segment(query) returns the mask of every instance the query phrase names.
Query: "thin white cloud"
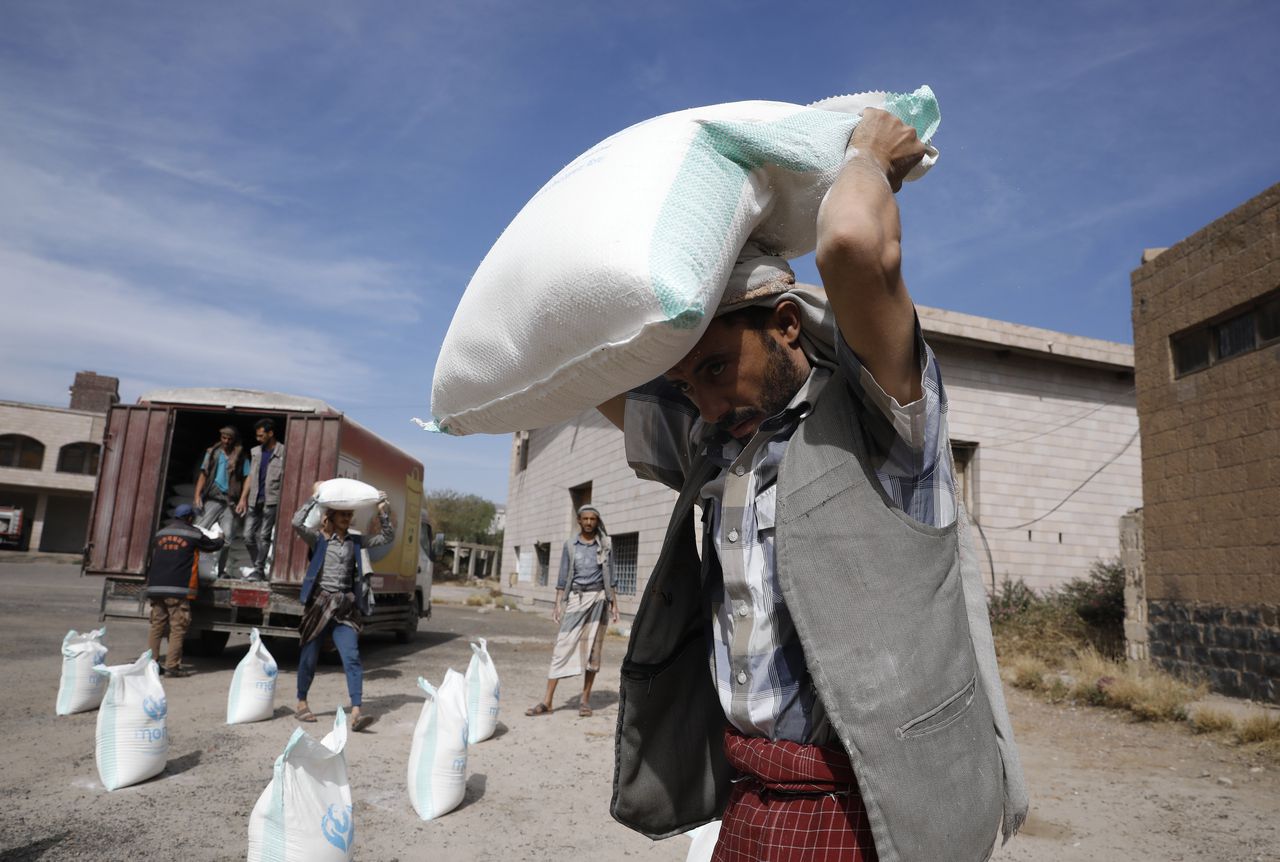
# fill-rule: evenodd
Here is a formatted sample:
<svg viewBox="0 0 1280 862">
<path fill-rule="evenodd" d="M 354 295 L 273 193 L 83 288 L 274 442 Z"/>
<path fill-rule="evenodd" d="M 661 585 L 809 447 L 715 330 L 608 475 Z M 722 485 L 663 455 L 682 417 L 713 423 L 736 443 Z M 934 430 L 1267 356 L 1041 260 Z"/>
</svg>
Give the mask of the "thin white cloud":
<svg viewBox="0 0 1280 862">
<path fill-rule="evenodd" d="M 66 386 L 67 367 L 85 368 L 136 382 L 137 386 L 235 386 L 309 394 L 322 391 L 332 397 L 353 396 L 360 391 L 359 381 L 374 379 L 373 367 L 361 356 L 361 344 L 333 338 L 329 333 L 292 322 L 227 308 L 215 300 L 185 300 L 158 286 L 130 283 L 110 273 L 48 261 L 0 244 L 0 294 L 13 299 L 6 307 L 5 336 L 1 353 L 7 367 L 25 369 L 0 383 L 8 399 L 48 401 L 48 393 Z"/>
<path fill-rule="evenodd" d="M 391 263 L 366 257 L 334 255 L 316 239 L 308 241 L 291 235 L 298 231 L 282 226 L 273 229 L 253 212 L 223 205 L 205 198 L 178 198 L 108 176 L 93 168 L 64 163 L 57 172 L 0 155 L 0 187 L 6 188 L 6 205 L 0 208 L 0 230 L 10 240 L 51 259 L 91 258 L 129 267 L 152 267 L 169 274 L 175 282 L 250 292 L 265 292 L 266 297 L 330 307 L 341 306 L 358 315 L 385 315 L 388 303 L 399 305 L 398 319 L 412 319 L 418 300 Z"/>
<path fill-rule="evenodd" d="M 285 200 L 282 196 L 272 194 L 258 186 L 219 175 L 216 171 L 206 168 L 180 165 L 158 156 L 140 156 L 138 163 L 157 172 L 186 181 L 193 184 L 271 204 L 279 204 Z"/>
</svg>

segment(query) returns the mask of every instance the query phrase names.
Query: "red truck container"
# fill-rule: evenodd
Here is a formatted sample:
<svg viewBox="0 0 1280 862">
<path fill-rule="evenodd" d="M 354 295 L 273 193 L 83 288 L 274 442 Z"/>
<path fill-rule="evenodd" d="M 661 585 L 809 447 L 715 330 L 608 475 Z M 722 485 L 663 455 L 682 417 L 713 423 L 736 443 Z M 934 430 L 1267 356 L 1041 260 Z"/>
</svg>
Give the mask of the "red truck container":
<svg viewBox="0 0 1280 862">
<path fill-rule="evenodd" d="M 165 517 L 181 502 L 191 502 L 190 491 L 206 449 L 217 441 L 220 427 L 237 426 L 246 449 L 253 444 L 253 424 L 263 418 L 273 418 L 278 438 L 285 446 L 285 469 L 268 582 L 202 578 L 199 595 L 192 603 L 192 623 L 186 644 L 196 654 L 217 654 L 232 633 L 258 628 L 264 635 L 296 637 L 302 607 L 297 597 L 308 565 L 308 548 L 291 527 L 292 514 L 310 497 L 315 481 L 336 477 L 356 478 L 387 493 L 396 530 L 394 544 L 370 550 L 376 606 L 364 623 L 364 632 L 389 632 L 405 643 L 415 635 L 420 618 L 430 616 L 432 534 L 425 517 L 421 463 L 320 400 L 276 393 L 234 389 L 169 389 L 147 393 L 134 405 L 115 405 L 108 416 L 83 568 L 84 575 L 104 577 L 100 619 L 146 619 L 150 610 L 142 593 L 152 538 Z M 237 535 L 232 551 L 243 544 Z"/>
</svg>

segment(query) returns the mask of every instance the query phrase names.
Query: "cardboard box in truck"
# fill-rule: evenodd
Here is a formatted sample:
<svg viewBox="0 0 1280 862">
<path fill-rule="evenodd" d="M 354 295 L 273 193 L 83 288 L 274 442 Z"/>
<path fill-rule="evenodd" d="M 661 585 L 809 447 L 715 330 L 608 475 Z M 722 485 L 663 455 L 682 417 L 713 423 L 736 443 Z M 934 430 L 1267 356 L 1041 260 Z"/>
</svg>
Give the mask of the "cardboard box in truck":
<svg viewBox="0 0 1280 862">
<path fill-rule="evenodd" d="M 202 578 L 197 599 L 192 602 L 192 624 L 186 644 L 196 654 L 220 652 L 231 633 L 258 628 L 265 635 L 295 637 L 302 609 L 297 597 L 308 565 L 308 547 L 291 529 L 292 514 L 310 497 L 315 481 L 336 477 L 357 478 L 387 493 L 396 534 L 393 544 L 369 550 L 376 607 L 364 623 L 365 633 L 389 632 L 405 643 L 415 635 L 420 618 L 431 616 L 431 529 L 425 518 L 422 464 L 321 400 L 277 393 L 232 389 L 168 389 L 146 393 L 135 405 L 115 405 L 108 416 L 83 568 L 84 575 L 104 577 L 100 618 L 147 618 L 150 609 L 143 592 L 152 537 L 178 504 L 190 502 L 204 452 L 219 440 L 219 429 L 227 425 L 237 428 L 246 453 L 254 443 L 254 424 L 270 417 L 285 451 L 283 486 L 266 582 L 240 580 L 240 563 L 247 561 L 239 521 L 230 547 L 227 576 L 216 580 Z M 365 532 L 376 530 L 376 521 L 352 526 Z M 201 570 L 213 573 L 207 558 Z"/>
</svg>

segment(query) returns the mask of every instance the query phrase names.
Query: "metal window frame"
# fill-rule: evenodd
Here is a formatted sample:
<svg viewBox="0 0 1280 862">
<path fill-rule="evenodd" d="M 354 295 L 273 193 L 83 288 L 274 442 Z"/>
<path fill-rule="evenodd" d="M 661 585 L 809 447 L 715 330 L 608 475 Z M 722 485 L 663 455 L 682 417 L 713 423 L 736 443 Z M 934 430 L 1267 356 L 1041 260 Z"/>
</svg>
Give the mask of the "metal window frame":
<svg viewBox="0 0 1280 862">
<path fill-rule="evenodd" d="M 616 592 L 620 595 L 636 595 L 638 588 L 638 566 L 639 532 L 631 532 L 611 536 L 614 577 L 617 585 Z M 620 552 L 624 550 L 629 551 L 629 559 L 625 560 Z"/>
<path fill-rule="evenodd" d="M 1182 379 L 1228 361 L 1251 354 L 1280 342 L 1280 333 L 1270 338 L 1264 338 L 1261 330 L 1262 310 L 1280 303 L 1280 289 L 1275 289 L 1262 295 L 1168 336 L 1171 374 L 1174 380 Z M 1242 317 L 1249 317 L 1253 324 L 1254 342 L 1251 348 L 1224 357 L 1219 355 L 1219 327 Z M 1206 364 L 1183 370 L 1179 369 L 1177 361 L 1177 343 L 1194 336 L 1208 336 L 1208 360 Z"/>
</svg>

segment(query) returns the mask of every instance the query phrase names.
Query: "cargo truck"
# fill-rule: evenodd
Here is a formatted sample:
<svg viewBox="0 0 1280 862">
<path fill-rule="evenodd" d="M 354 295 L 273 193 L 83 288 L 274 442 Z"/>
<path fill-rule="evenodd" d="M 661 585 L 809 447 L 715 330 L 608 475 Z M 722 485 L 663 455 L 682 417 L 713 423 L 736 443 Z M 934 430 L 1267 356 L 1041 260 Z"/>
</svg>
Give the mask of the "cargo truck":
<svg viewBox="0 0 1280 862">
<path fill-rule="evenodd" d="M 135 405 L 114 405 L 108 415 L 82 573 L 103 578 L 100 619 L 147 619 L 150 608 L 143 594 L 152 536 L 180 503 L 189 503 L 204 452 L 218 440 L 220 427 L 236 426 L 247 451 L 253 444 L 254 422 L 270 417 L 285 448 L 284 471 L 277 525 L 265 583 L 240 579 L 240 563 L 248 562 L 240 535 L 232 541 L 227 574 L 215 580 L 211 554 L 202 555 L 199 595 L 191 604 L 192 623 L 184 646 L 194 654 L 213 655 L 221 651 L 231 634 L 258 628 L 264 636 L 296 637 L 302 608 L 297 596 L 308 565 L 308 548 L 291 527 L 292 514 L 310 497 L 315 481 L 337 477 L 356 478 L 387 493 L 396 534 L 394 543 L 369 550 L 375 603 L 372 615 L 363 620 L 364 633 L 391 632 L 401 643 L 413 639 L 421 619 L 430 617 L 433 535 L 425 515 L 422 464 L 321 400 L 249 389 L 163 389 L 144 394 Z M 376 522 L 353 525 L 353 529 L 376 530 Z"/>
</svg>

